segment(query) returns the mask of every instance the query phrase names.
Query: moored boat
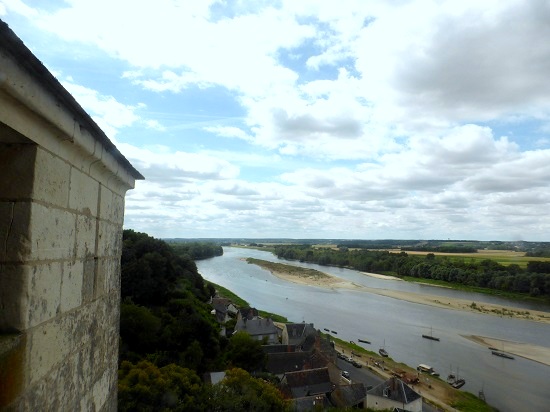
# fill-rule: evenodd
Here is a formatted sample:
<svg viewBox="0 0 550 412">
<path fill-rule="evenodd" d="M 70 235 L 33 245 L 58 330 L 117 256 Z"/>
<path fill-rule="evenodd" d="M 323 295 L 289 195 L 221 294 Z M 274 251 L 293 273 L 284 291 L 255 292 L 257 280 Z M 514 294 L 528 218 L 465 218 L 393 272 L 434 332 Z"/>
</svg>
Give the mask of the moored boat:
<svg viewBox="0 0 550 412">
<path fill-rule="evenodd" d="M 431 328 L 430 326 L 430 333 L 429 335 L 425 334 L 422 334 L 422 336 L 423 338 L 435 341 L 440 341 L 440 338 L 436 337 L 433 336 L 432 326 Z"/>
<path fill-rule="evenodd" d="M 367 344 L 370 344 L 371 342 L 366 340 L 360 339 L 358 339 L 359 342 Z"/>
<path fill-rule="evenodd" d="M 493 355 L 508 359 L 515 359 L 514 357 L 506 353 L 498 351 L 492 351 L 492 353 Z"/>
</svg>

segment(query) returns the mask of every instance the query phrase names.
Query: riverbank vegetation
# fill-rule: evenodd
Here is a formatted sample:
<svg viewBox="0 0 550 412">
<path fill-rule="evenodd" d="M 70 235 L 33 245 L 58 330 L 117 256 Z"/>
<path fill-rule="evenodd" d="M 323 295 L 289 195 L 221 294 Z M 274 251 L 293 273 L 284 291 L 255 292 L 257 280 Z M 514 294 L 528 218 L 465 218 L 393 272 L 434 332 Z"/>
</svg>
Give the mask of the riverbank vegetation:
<svg viewBox="0 0 550 412">
<path fill-rule="evenodd" d="M 550 301 L 550 266 L 549 262 L 533 259 L 523 268 L 516 264 L 503 265 L 492 259 L 475 260 L 457 257 L 453 258 L 429 253 L 424 255 L 410 254 L 403 252 L 390 252 L 385 250 L 315 248 L 309 245 L 278 245 L 273 247 L 274 254 L 280 258 L 341 267 L 347 267 L 360 271 L 394 275 L 400 277 L 409 277 L 419 279 L 430 279 L 443 281 L 455 284 L 515 293 L 525 296 L 536 297 L 546 301 Z"/>
</svg>

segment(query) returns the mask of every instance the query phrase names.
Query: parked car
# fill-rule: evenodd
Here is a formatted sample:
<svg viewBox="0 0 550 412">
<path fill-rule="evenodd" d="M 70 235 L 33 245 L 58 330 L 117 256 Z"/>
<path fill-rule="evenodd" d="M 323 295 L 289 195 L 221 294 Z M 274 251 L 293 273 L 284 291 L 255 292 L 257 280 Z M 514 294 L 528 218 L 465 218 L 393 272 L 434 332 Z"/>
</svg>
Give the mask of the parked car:
<svg viewBox="0 0 550 412">
<path fill-rule="evenodd" d="M 350 379 L 350 375 L 348 371 L 342 371 L 341 374 L 344 378 L 349 379 Z"/>
</svg>

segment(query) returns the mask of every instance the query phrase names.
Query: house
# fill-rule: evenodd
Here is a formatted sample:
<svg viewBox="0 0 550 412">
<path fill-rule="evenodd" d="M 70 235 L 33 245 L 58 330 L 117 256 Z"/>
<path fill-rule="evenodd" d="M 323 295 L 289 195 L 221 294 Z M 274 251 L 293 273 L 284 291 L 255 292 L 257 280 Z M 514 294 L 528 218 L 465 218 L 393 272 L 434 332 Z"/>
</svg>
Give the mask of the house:
<svg viewBox="0 0 550 412">
<path fill-rule="evenodd" d="M 317 395 L 327 395 L 332 391 L 333 387 L 330 377 L 328 367 L 313 369 L 285 373 L 281 381 L 281 387 L 284 394 L 293 399 Z"/>
<path fill-rule="evenodd" d="M 237 316 L 238 310 L 236 306 L 232 303 L 230 299 L 224 298 L 216 297 L 211 299 L 211 303 L 213 307 L 212 314 L 214 314 L 218 323 L 222 324 Z"/>
<path fill-rule="evenodd" d="M 414 412 L 422 412 L 422 397 L 404 382 L 396 377 L 393 377 L 383 383 L 367 391 L 367 407 L 376 410 L 384 410 L 398 408 L 405 411 Z"/>
<path fill-rule="evenodd" d="M 330 401 L 334 407 L 343 409 L 348 408 L 355 408 L 364 409 L 365 403 L 366 393 L 366 389 L 364 383 L 355 383 L 348 385 L 342 385 L 337 387 L 330 395 Z"/>
<path fill-rule="evenodd" d="M 296 412 L 315 411 L 325 410 L 331 408 L 332 406 L 326 395 L 322 394 L 320 395 L 316 395 L 293 399 L 291 405 L 291 410 Z"/>
<path fill-rule="evenodd" d="M 317 333 L 313 325 L 314 324 L 308 324 L 304 323 L 288 323 L 283 326 L 282 337 L 282 343 L 292 345 L 301 345 L 305 340 L 308 335 Z"/>
<path fill-rule="evenodd" d="M 254 319 L 259 317 L 259 313 L 257 309 L 248 307 L 246 308 L 240 308 L 238 311 L 237 317 L 237 321 L 245 319 L 250 320 Z"/>
<path fill-rule="evenodd" d="M 235 333 L 242 331 L 246 332 L 254 339 L 268 343 L 278 343 L 278 329 L 270 318 L 265 319 L 256 317 L 257 318 L 248 319 L 247 317 L 238 319 L 235 328 Z"/>
</svg>

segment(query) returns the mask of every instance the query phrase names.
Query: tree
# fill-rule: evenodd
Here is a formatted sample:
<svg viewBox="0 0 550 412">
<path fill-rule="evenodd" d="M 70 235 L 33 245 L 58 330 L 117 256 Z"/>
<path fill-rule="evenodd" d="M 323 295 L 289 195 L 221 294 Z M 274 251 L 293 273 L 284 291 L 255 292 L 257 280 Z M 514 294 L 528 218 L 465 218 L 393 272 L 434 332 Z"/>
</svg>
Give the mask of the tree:
<svg viewBox="0 0 550 412">
<path fill-rule="evenodd" d="M 123 412 L 128 411 L 205 411 L 205 393 L 200 379 L 194 371 L 171 364 L 160 368 L 147 361 L 141 361 L 136 365 L 124 360 L 119 371 L 118 394 L 118 410 Z"/>
<path fill-rule="evenodd" d="M 230 366 L 244 369 L 251 372 L 262 370 L 265 365 L 267 358 L 262 348 L 261 342 L 254 339 L 244 331 L 239 331 L 230 338 L 228 348 L 227 346 L 226 358 Z"/>
<path fill-rule="evenodd" d="M 270 412 L 289 411 L 289 403 L 283 397 L 282 393 L 272 384 L 264 380 L 251 377 L 249 373 L 239 368 L 234 368 L 227 371 L 224 379 L 219 383 L 212 386 L 208 397 L 209 401 L 208 410 L 214 412 L 252 411 L 265 412 Z"/>
</svg>

